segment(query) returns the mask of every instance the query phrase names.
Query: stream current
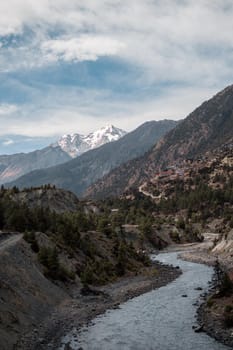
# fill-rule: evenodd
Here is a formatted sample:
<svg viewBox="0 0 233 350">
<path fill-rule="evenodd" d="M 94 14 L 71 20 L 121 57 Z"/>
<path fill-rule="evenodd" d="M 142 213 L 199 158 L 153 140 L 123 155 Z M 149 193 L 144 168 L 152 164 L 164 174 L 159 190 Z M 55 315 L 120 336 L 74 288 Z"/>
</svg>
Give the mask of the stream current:
<svg viewBox="0 0 233 350">
<path fill-rule="evenodd" d="M 204 265 L 183 261 L 177 258 L 177 253 L 166 253 L 151 257 L 164 263 L 178 266 L 182 269 L 183 274 L 170 284 L 137 297 L 122 304 L 119 309 L 107 311 L 104 315 L 98 316 L 88 327 L 84 327 L 78 332 L 74 330 L 68 334 L 63 340 L 64 344 L 70 342 L 72 349 L 76 350 L 80 349 L 87 350 L 224 350 L 229 348 L 219 343 L 204 333 L 195 333 L 192 327 L 195 323 L 195 315 L 198 307 L 194 305 L 198 300 L 200 295 L 208 289 L 208 283 L 211 279 L 213 274 L 213 268 Z M 202 290 L 195 290 L 200 287 Z M 63 345 L 60 349 L 65 349 Z"/>
</svg>

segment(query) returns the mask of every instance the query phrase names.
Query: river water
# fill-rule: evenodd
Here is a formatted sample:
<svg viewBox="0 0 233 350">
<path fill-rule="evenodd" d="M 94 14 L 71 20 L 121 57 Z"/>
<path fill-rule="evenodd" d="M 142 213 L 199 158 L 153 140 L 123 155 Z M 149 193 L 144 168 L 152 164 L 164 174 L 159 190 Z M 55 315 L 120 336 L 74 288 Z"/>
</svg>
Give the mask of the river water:
<svg viewBox="0 0 233 350">
<path fill-rule="evenodd" d="M 184 273 L 181 276 L 168 285 L 135 298 L 121 305 L 120 309 L 112 310 L 107 311 L 104 315 L 97 317 L 90 326 L 82 328 L 78 333 L 74 330 L 63 339 L 64 343 L 70 342 L 72 349 L 77 350 L 81 348 L 84 350 L 223 350 L 229 348 L 217 342 L 204 333 L 195 333 L 192 328 L 195 323 L 195 316 L 197 307 L 193 305 L 198 299 L 201 293 L 208 288 L 208 281 L 210 281 L 213 273 L 213 269 L 207 266 L 179 260 L 176 253 L 167 253 L 156 256 L 156 259 L 164 263 L 179 265 Z M 198 286 L 204 289 L 201 291 L 195 290 Z M 185 293 L 188 297 L 182 297 Z M 60 349 L 65 349 L 63 345 Z"/>
</svg>

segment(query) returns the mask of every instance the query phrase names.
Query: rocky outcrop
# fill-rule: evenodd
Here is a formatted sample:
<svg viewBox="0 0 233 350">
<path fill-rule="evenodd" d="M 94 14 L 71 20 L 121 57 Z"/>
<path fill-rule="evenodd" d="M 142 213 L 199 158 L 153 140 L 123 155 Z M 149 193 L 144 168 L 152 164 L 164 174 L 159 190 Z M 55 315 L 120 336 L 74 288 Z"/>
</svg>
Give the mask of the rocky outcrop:
<svg viewBox="0 0 233 350">
<path fill-rule="evenodd" d="M 233 257 L 233 229 L 231 229 L 229 233 L 224 234 L 224 235 L 222 238 L 215 246 L 212 250 L 212 253 L 220 258 L 228 268 L 233 268 L 232 255 Z"/>
</svg>

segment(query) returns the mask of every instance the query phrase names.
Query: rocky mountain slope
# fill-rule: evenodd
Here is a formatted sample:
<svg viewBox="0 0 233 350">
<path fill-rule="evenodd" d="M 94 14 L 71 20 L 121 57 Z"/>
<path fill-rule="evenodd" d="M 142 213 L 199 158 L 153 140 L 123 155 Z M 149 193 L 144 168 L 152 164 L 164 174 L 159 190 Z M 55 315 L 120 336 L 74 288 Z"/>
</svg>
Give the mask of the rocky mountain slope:
<svg viewBox="0 0 233 350">
<path fill-rule="evenodd" d="M 124 164 L 111 172 L 93 186 L 87 190 L 86 195 L 92 197 L 102 197 L 119 195 L 131 187 L 136 187 L 153 177 L 158 170 L 167 166 L 177 164 L 188 158 L 197 158 L 203 156 L 206 152 L 211 151 L 225 143 L 231 143 L 233 140 L 233 85 L 226 88 L 208 101 L 205 102 L 172 130 L 145 155 L 137 159 Z"/>
<path fill-rule="evenodd" d="M 184 191 L 190 191 L 196 189 L 200 184 L 201 179 L 205 185 L 214 190 L 222 190 L 225 185 L 230 182 L 233 175 L 233 145 L 224 144 L 221 148 L 215 149 L 214 153 L 208 153 L 204 157 L 194 160 L 189 159 L 184 161 L 178 165 L 169 167 L 165 170 L 158 171 L 153 178 L 143 184 L 139 188 L 139 192 L 154 199 L 154 200 L 158 202 L 163 198 L 169 199 L 177 191 L 177 187 L 179 183 L 179 188 L 183 188 Z"/>
<path fill-rule="evenodd" d="M 125 131 L 115 127 L 112 125 L 108 125 L 102 128 L 87 135 L 83 135 L 75 133 L 76 134 L 68 134 L 63 136 L 54 146 L 60 146 L 61 149 L 73 158 L 74 158 L 89 150 L 99 147 L 107 143 L 118 140 L 125 135 L 127 135 Z"/>
<path fill-rule="evenodd" d="M 34 171 L 21 177 L 15 181 L 6 185 L 9 186 L 13 186 L 15 185 L 21 188 L 33 186 L 34 187 L 49 183 L 54 184 L 58 187 L 68 189 L 80 195 L 84 192 L 86 188 L 108 173 L 113 169 L 127 161 L 136 157 L 140 156 L 150 149 L 165 133 L 173 128 L 177 125 L 177 122 L 168 120 L 162 121 L 153 121 L 145 123 L 132 132 L 126 135 L 117 141 L 106 144 L 100 147 L 87 152 L 76 158 L 62 165 L 41 170 Z"/>
<path fill-rule="evenodd" d="M 26 173 L 27 173 L 36 169 L 47 168 L 51 166 L 60 164 L 66 162 L 72 158 L 58 146 L 54 147 L 49 146 L 41 150 L 37 150 L 29 153 L 21 153 L 10 155 L 0 155 L 0 184 L 7 182 L 12 181 Z"/>
</svg>

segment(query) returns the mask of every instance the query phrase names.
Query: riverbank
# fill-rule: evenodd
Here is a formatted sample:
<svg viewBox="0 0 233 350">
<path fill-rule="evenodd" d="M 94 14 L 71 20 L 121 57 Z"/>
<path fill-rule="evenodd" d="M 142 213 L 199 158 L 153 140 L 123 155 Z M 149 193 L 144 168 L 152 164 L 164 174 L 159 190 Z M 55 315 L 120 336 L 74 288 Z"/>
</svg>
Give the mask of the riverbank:
<svg viewBox="0 0 233 350">
<path fill-rule="evenodd" d="M 136 276 L 121 278 L 116 282 L 100 288 L 94 288 L 83 290 L 82 294 L 77 294 L 76 298 L 66 301 L 61 305 L 41 324 L 36 327 L 33 332 L 23 337 L 16 349 L 31 350 L 38 350 L 57 349 L 60 343 L 62 337 L 74 328 L 78 329 L 87 324 L 98 315 L 102 314 L 109 309 L 118 308 L 120 304 L 128 300 L 154 289 L 160 288 L 171 282 L 175 279 L 182 273 L 180 269 L 155 262 L 151 267 L 144 270 L 143 274 Z"/>
<path fill-rule="evenodd" d="M 233 296 L 231 292 L 229 295 L 223 296 L 219 296 L 218 293 L 219 288 L 216 284 L 216 276 L 213 276 L 212 284 L 209 291 L 204 298 L 204 302 L 200 305 L 197 311 L 197 320 L 200 326 L 200 330 L 206 332 L 210 336 L 220 342 L 232 348 L 233 348 L 233 324 L 227 327 L 225 321 L 226 311 L 227 307 L 233 307 Z M 178 256 L 184 260 L 197 263 L 205 264 L 209 266 L 214 266 L 217 260 L 219 261 L 220 265 L 224 266 L 224 270 L 227 271 L 228 267 L 222 259 L 216 255 L 210 253 L 210 251 L 203 246 L 203 250 L 201 245 L 191 247 L 193 248 L 189 251 L 183 252 Z"/>
<path fill-rule="evenodd" d="M 215 339 L 220 342 L 232 348 L 233 348 L 233 312 L 232 314 L 233 306 L 233 293 L 232 289 L 233 287 L 228 274 L 223 269 L 221 274 L 218 278 L 216 271 L 213 277 L 212 285 L 203 302 L 198 309 L 197 314 L 197 320 L 202 330 Z M 219 285 L 219 277 L 223 280 Z"/>
<path fill-rule="evenodd" d="M 233 348 L 233 330 L 231 326 L 231 328 L 227 328 L 224 322 L 224 310 L 226 305 L 232 305 L 232 297 L 230 304 L 229 304 L 229 300 L 226 299 L 222 300 L 213 298 L 213 293 L 210 293 L 207 297 L 206 301 L 198 308 L 197 315 L 197 319 L 203 331 L 213 338 L 222 343 L 232 348 Z"/>
</svg>

